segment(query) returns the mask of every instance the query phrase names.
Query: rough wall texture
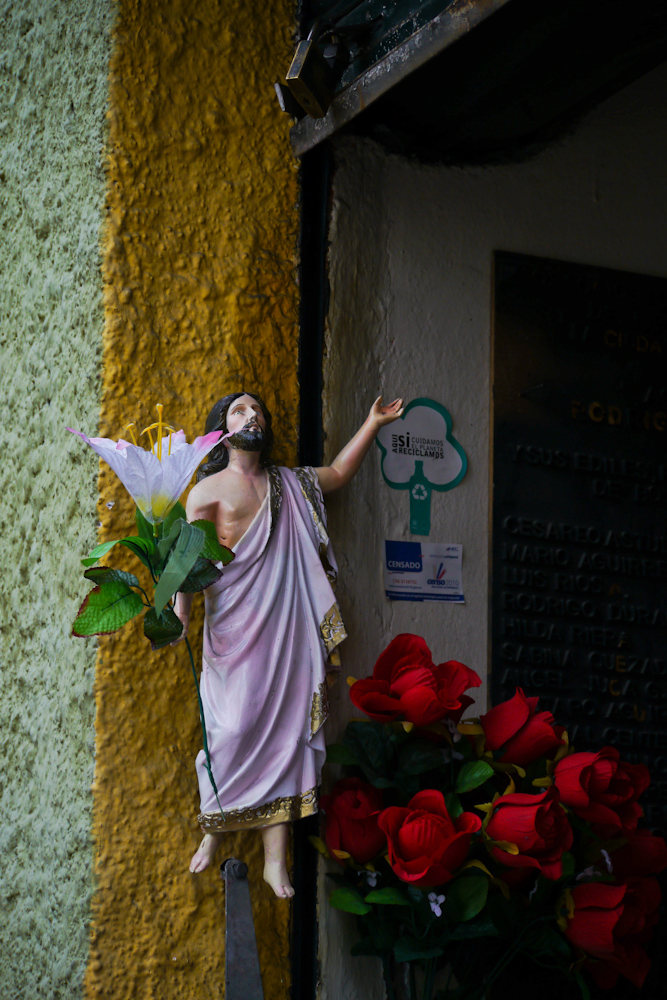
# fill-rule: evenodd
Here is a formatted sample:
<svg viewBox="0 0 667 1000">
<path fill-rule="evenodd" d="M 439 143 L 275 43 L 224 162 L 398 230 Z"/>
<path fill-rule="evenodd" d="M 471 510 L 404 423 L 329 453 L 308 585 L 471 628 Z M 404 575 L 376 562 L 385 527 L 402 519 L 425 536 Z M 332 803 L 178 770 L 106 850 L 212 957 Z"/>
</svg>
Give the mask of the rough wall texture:
<svg viewBox="0 0 667 1000">
<path fill-rule="evenodd" d="M 350 637 L 343 647 L 346 673 L 365 677 L 386 641 L 403 630 L 424 634 L 437 660 L 456 657 L 485 675 L 487 661 L 489 548 L 489 404 L 493 250 L 500 249 L 667 276 L 663 167 L 667 153 L 667 70 L 662 67 L 613 97 L 584 119 L 571 136 L 523 164 L 471 169 L 425 167 L 383 152 L 368 141 L 348 139 L 337 140 L 330 261 L 331 299 L 327 348 L 324 413 L 328 457 L 333 456 L 362 418 L 374 394 L 434 397 L 451 410 L 454 433 L 467 452 L 470 469 L 458 488 L 432 497 L 432 540 L 463 543 L 466 605 L 392 603 L 384 599 L 381 572 L 383 538 L 409 539 L 407 494 L 389 489 L 381 479 L 378 454 L 372 455 L 351 487 L 329 500 L 330 525 L 341 570 L 341 607 Z M 320 925 L 322 973 L 321 1000 L 379 1000 L 383 995 L 379 972 L 360 959 L 351 960 L 332 944 L 344 921 L 323 902 Z M 334 707 L 340 729 L 351 713 L 347 691 L 340 685 Z"/>
<path fill-rule="evenodd" d="M 0 689 L 1 822 L 0 827 L 0 996 L 8 1000 L 79 997 L 87 958 L 92 855 L 90 834 L 94 736 L 93 674 L 95 653 L 94 642 L 72 642 L 68 633 L 81 600 L 80 552 L 96 540 L 96 472 L 64 427 L 97 426 L 102 320 L 99 239 L 104 194 L 103 153 L 110 29 L 114 12 L 107 0 L 72 0 L 68 4 L 31 0 L 19 4 L 2 0 L 0 7 L 0 403 L 4 441 L 0 517 L 2 682 Z"/>
<path fill-rule="evenodd" d="M 191 436 L 201 431 L 206 412 L 221 395 L 237 387 L 261 390 L 276 418 L 280 461 L 295 461 L 297 292 L 294 276 L 298 211 L 297 171 L 271 83 L 290 61 L 292 10 L 287 0 L 268 5 L 237 0 L 121 0 L 111 66 L 108 213 L 104 259 L 105 302 L 104 369 L 100 434 L 118 436 L 131 419 L 142 428 L 154 420 L 156 402 L 165 403 L 165 418 Z M 217 865 L 196 878 L 188 873 L 189 860 L 199 841 L 194 756 L 201 745 L 194 687 L 184 646 L 152 654 L 137 625 L 100 641 L 96 683 L 98 752 L 95 775 L 96 896 L 87 995 L 92 998 L 219 998 L 224 987 L 224 898 Z M 287 997 L 289 905 L 276 899 L 261 880 L 260 836 L 255 832 L 230 837 L 220 854 L 240 856 L 249 863 L 266 998 Z M 100 476 L 102 536 L 119 537 L 132 527 L 130 505 L 113 473 L 103 468 Z M 113 564 L 131 566 L 133 557 L 112 556 Z M 199 626 L 190 633 L 198 656 Z"/>
</svg>

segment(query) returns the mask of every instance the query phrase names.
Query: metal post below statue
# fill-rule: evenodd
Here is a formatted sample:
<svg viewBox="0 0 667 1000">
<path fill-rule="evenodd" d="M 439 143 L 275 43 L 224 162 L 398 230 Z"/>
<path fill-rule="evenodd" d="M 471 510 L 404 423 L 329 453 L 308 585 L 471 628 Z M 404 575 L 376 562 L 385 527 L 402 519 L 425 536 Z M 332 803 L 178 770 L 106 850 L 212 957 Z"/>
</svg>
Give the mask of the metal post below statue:
<svg viewBox="0 0 667 1000">
<path fill-rule="evenodd" d="M 225 885 L 225 1000 L 264 1000 L 259 961 L 247 876 L 248 866 L 234 857 L 225 861 L 221 867 L 221 876 Z"/>
</svg>

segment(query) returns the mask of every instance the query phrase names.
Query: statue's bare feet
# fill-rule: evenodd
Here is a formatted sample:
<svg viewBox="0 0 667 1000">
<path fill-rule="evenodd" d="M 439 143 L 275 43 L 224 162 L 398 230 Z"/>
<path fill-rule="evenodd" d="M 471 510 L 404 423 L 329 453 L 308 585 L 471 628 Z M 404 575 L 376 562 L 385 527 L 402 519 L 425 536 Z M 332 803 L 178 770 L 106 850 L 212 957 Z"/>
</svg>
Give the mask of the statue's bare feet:
<svg viewBox="0 0 667 1000">
<path fill-rule="evenodd" d="M 294 890 L 291 884 L 287 870 L 286 857 L 289 828 L 288 824 L 282 823 L 261 829 L 264 846 L 265 860 L 263 878 L 279 898 L 288 899 L 294 897 Z"/>
<path fill-rule="evenodd" d="M 295 893 L 290 881 L 285 863 L 278 859 L 269 859 L 268 856 L 265 860 L 263 876 L 264 880 L 273 890 L 277 897 L 284 899 L 288 899 L 293 897 Z"/>
<path fill-rule="evenodd" d="M 223 834 L 218 834 L 206 833 L 197 851 L 194 855 L 190 863 L 190 873 L 198 873 L 204 871 L 211 863 L 219 846 L 222 842 Z"/>
</svg>

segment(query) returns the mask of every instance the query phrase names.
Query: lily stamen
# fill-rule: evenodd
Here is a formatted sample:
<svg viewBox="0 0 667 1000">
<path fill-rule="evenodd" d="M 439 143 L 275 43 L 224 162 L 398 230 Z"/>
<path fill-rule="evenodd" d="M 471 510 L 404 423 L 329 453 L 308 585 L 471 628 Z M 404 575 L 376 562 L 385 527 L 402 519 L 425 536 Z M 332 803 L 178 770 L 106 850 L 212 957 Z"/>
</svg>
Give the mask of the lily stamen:
<svg viewBox="0 0 667 1000">
<path fill-rule="evenodd" d="M 151 451 L 155 453 L 159 461 L 162 462 L 162 446 L 163 430 L 169 431 L 169 440 L 168 455 L 171 455 L 171 442 L 174 429 L 168 425 L 163 424 L 162 417 L 164 406 L 160 403 L 155 405 L 158 412 L 158 421 L 152 424 L 142 431 L 142 435 L 148 433 L 151 447 Z M 157 447 L 154 446 L 151 431 L 157 429 Z"/>
</svg>

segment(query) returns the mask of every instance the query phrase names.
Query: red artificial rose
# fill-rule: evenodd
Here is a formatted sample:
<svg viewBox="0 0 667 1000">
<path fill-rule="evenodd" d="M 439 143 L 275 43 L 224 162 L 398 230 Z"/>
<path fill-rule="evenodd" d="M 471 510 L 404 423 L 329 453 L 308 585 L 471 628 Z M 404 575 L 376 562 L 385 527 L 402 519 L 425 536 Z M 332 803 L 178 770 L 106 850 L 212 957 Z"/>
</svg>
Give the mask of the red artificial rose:
<svg viewBox="0 0 667 1000">
<path fill-rule="evenodd" d="M 348 778 L 338 782 L 330 795 L 323 796 L 320 805 L 326 815 L 325 838 L 327 846 L 334 859 L 338 860 L 333 851 L 346 851 L 357 864 L 366 864 L 382 850 L 385 844 L 385 836 L 378 827 L 378 815 L 383 806 L 381 792 L 372 785 L 358 778 Z"/>
<path fill-rule="evenodd" d="M 643 764 L 633 765 L 621 760 L 619 752 L 614 747 L 603 747 L 598 753 L 584 752 L 571 754 L 557 764 L 554 771 L 554 780 L 564 804 L 572 809 L 577 816 L 591 823 L 594 833 L 604 838 L 611 838 L 622 832 L 626 836 L 636 829 L 642 810 L 636 801 L 649 785 L 650 778 L 648 770 Z"/>
<path fill-rule="evenodd" d="M 630 876 L 643 876 L 656 874 L 664 870 L 667 866 L 667 845 L 662 837 L 656 836 L 648 830 L 640 829 L 630 836 L 626 844 L 612 853 L 610 859 L 613 873 L 616 877 L 623 878 Z"/>
<path fill-rule="evenodd" d="M 457 720 L 472 700 L 463 693 L 469 688 L 478 686 L 482 683 L 477 673 L 457 661 L 449 661 L 435 666 L 430 651 L 423 638 L 410 634 L 401 634 L 395 637 L 376 662 L 372 677 L 357 681 L 350 689 L 351 701 L 373 720 L 381 722 L 404 719 L 418 726 L 426 726 L 447 717 Z"/>
<path fill-rule="evenodd" d="M 661 897 L 660 888 L 654 878 L 636 878 L 622 884 L 596 883 L 583 883 L 570 890 L 575 911 L 567 921 L 565 933 L 571 944 L 585 952 L 591 958 L 585 965 L 601 988 L 610 989 L 615 985 L 620 973 L 641 989 L 651 963 L 643 947 L 652 935 L 652 928 L 658 918 L 657 912 Z"/>
<path fill-rule="evenodd" d="M 467 857 L 472 835 L 481 828 L 481 820 L 473 813 L 464 812 L 454 821 L 449 816 L 442 793 L 436 790 L 425 790 L 416 794 L 405 808 L 389 807 L 379 815 L 378 824 L 387 836 L 389 852 L 389 862 L 395 873 L 400 879 L 418 886 L 429 887 L 436 886 L 451 880 L 455 871 L 463 865 Z"/>
<path fill-rule="evenodd" d="M 562 854 L 572 846 L 573 834 L 565 812 L 560 803 L 557 790 L 552 787 L 539 794 L 514 793 L 506 794 L 495 801 L 485 830 L 492 841 L 508 842 L 517 845 L 518 854 L 512 854 L 496 846 L 491 846 L 490 851 L 495 860 L 510 868 L 534 868 L 540 870 L 547 879 L 556 880 L 562 876 Z"/>
<path fill-rule="evenodd" d="M 480 717 L 480 723 L 484 731 L 487 749 L 494 750 L 504 749 L 503 756 L 499 758 L 500 762 L 510 762 L 523 767 L 543 755 L 552 755 L 563 742 L 555 728 L 553 715 L 547 711 L 537 713 L 538 697 L 526 698 L 522 689 L 518 688 L 514 697 L 492 708 L 487 714 Z"/>
</svg>

